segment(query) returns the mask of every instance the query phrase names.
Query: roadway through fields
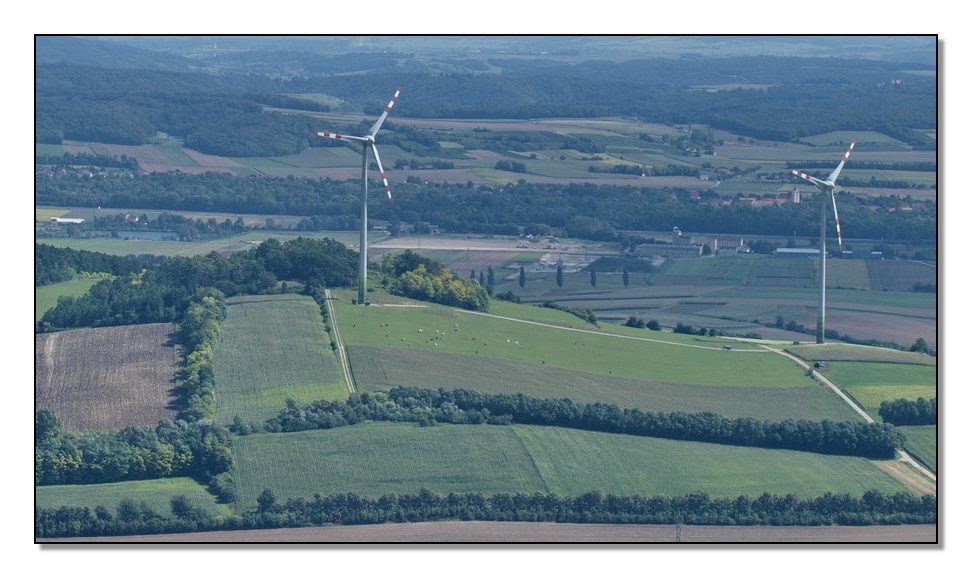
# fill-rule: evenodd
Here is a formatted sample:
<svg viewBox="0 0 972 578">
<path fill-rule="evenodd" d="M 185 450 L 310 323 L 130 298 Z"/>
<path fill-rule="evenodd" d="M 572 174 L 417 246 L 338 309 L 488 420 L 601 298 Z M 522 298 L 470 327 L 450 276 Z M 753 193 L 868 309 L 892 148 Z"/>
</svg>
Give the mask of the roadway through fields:
<svg viewBox="0 0 972 578">
<path fill-rule="evenodd" d="M 331 329 L 334 335 L 337 351 L 348 389 L 351 394 L 356 393 L 356 390 L 346 350 L 340 332 L 335 313 L 335 309 L 332 304 L 332 296 L 329 289 L 325 289 L 325 300 Z"/>
<path fill-rule="evenodd" d="M 808 363 L 792 354 L 781 349 L 774 349 L 767 346 L 761 346 L 769 350 L 780 354 L 790 359 L 805 369 L 811 372 L 811 376 L 830 388 L 869 423 L 875 423 L 875 420 L 868 415 L 861 406 L 821 373 L 812 369 Z M 905 450 L 897 449 L 898 459 L 913 467 L 916 470 L 928 478 L 937 483 L 937 476 L 932 472 L 913 459 Z"/>
</svg>

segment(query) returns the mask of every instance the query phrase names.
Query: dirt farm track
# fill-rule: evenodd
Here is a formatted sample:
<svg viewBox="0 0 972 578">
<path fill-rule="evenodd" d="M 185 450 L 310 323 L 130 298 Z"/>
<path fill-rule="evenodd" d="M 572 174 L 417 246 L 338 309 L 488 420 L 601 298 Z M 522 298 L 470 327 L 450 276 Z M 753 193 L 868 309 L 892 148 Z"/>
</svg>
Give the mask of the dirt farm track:
<svg viewBox="0 0 972 578">
<path fill-rule="evenodd" d="M 676 542 L 677 527 L 670 525 L 633 525 L 447 521 L 416 523 L 298 528 L 90 538 L 38 540 L 46 542 L 209 543 L 296 543 L 559 543 L 669 543 Z M 937 539 L 936 525 L 857 526 L 792 526 L 784 527 L 762 526 L 693 526 L 683 525 L 679 533 L 681 542 L 717 543 L 935 543 Z"/>
</svg>

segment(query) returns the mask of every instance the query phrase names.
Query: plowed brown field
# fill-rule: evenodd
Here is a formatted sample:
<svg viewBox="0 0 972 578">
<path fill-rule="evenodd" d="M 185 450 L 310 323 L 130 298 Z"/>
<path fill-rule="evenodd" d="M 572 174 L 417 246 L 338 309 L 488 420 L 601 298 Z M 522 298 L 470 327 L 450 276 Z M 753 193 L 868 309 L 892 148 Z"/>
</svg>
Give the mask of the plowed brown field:
<svg viewBox="0 0 972 578">
<path fill-rule="evenodd" d="M 679 532 L 673 525 L 632 525 L 492 522 L 468 522 L 450 521 L 392 524 L 194 533 L 52 540 L 60 542 L 198 542 L 203 543 L 226 542 L 289 542 L 426 543 L 484 543 L 563 543 L 567 542 L 640 543 L 659 543 L 676 542 L 676 535 L 683 542 L 738 543 L 935 543 L 937 539 L 936 525 L 854 526 L 682 526 Z"/>
<path fill-rule="evenodd" d="M 171 324 L 146 324 L 139 325 L 75 330 L 37 335 L 35 339 L 35 409 L 50 408 L 57 413 L 65 431 L 111 430 L 129 426 L 155 426 L 161 418 L 172 419 L 176 414 L 172 392 L 177 364 L 176 348 L 171 341 L 177 326 Z"/>
</svg>

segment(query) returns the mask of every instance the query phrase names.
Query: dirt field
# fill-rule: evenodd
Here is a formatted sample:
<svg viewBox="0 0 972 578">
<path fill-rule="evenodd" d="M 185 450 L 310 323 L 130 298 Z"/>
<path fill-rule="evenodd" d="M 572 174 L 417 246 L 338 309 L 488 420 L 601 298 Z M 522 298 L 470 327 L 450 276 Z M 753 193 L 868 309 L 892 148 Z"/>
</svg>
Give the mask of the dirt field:
<svg viewBox="0 0 972 578">
<path fill-rule="evenodd" d="M 35 339 L 35 409 L 50 408 L 57 413 L 66 431 L 111 430 L 129 426 L 155 426 L 161 418 L 172 419 L 177 413 L 171 406 L 175 399 L 171 393 L 177 362 L 176 348 L 171 342 L 176 326 L 172 324 L 147 324 L 141 325 L 76 330 L 37 335 Z"/>
<path fill-rule="evenodd" d="M 781 527 L 753 526 L 682 526 L 680 531 L 673 525 L 627 525 L 449 521 L 416 523 L 264 530 L 210 532 L 179 534 L 47 540 L 53 542 L 282 542 L 430 543 L 484 543 L 563 543 L 567 542 L 640 543 L 673 543 L 679 537 L 682 542 L 742 543 L 936 543 L 938 528 L 934 525 L 911 525 L 855 527 L 841 526 Z"/>
</svg>

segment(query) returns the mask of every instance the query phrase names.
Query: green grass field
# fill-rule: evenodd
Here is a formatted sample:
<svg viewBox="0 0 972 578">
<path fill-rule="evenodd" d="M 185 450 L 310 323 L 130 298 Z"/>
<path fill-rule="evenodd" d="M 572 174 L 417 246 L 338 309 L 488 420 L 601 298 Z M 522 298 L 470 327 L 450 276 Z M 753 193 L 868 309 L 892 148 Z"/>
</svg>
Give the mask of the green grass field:
<svg viewBox="0 0 972 578">
<path fill-rule="evenodd" d="M 896 428 L 904 434 L 907 438 L 905 449 L 932 470 L 937 472 L 937 460 L 938 456 L 937 447 L 937 428 L 933 425 L 925 425 L 921 426 L 903 426 Z"/>
<path fill-rule="evenodd" d="M 601 332 L 593 333 L 560 329 L 486 316 L 435 305 L 418 308 L 357 307 L 339 302 L 337 314 L 341 324 L 341 331 L 347 344 L 407 348 L 419 350 L 469 354 L 597 374 L 667 382 L 706 385 L 740 385 L 769 387 L 808 386 L 814 383 L 793 363 L 769 352 L 723 351 L 721 343 L 736 343 L 729 340 L 702 345 L 688 341 L 677 342 L 670 333 L 656 343 L 651 335 L 645 335 L 641 340 L 621 337 Z M 679 339 L 692 338 L 679 335 Z"/>
<path fill-rule="evenodd" d="M 126 498 L 145 503 L 158 513 L 167 516 L 171 515 L 170 501 L 173 496 L 186 495 L 192 505 L 217 516 L 226 516 L 232 513 L 230 506 L 216 503 L 216 497 L 209 493 L 204 486 L 190 478 L 179 477 L 151 480 L 131 481 L 101 484 L 40 486 L 35 487 L 35 506 L 46 508 L 57 508 L 62 506 L 87 507 L 93 509 L 100 505 L 106 507 L 114 514 L 120 501 Z"/>
<path fill-rule="evenodd" d="M 600 375 L 466 354 L 420 351 L 405 348 L 350 346 L 348 350 L 358 389 L 362 391 L 386 390 L 395 385 L 410 385 L 429 388 L 464 388 L 493 393 L 524 393 L 535 397 L 568 398 L 580 403 L 601 402 L 658 411 L 714 412 L 731 417 L 751 417 L 770 420 L 797 419 L 858 420 L 858 416 L 834 393 L 819 385 L 800 387 L 744 387 L 677 384 Z"/>
<path fill-rule="evenodd" d="M 331 350 L 318 305 L 309 297 L 294 295 L 275 295 L 271 296 L 243 296 L 227 299 L 227 316 L 222 326 L 221 339 L 216 349 L 213 363 L 216 387 L 217 421 L 226 424 L 238 415 L 246 421 L 262 421 L 276 416 L 285 406 L 286 399 L 291 398 L 302 404 L 324 399 L 334 400 L 346 398 L 348 393 L 336 355 Z"/>
<path fill-rule="evenodd" d="M 656 495 L 681 495 L 702 489 L 714 496 L 758 495 L 764 492 L 810 496 L 831 492 L 846 492 L 859 495 L 872 488 L 888 492 L 904 491 L 902 486 L 865 459 L 667 440 L 540 426 L 441 426 L 424 428 L 409 424 L 363 424 L 358 426 L 293 433 L 251 435 L 233 440 L 237 461 L 238 509 L 252 508 L 260 492 L 269 487 L 280 501 L 293 496 L 350 492 L 371 496 L 411 492 L 424 488 L 443 494 L 451 491 L 510 492 L 551 492 L 574 495 L 593 490 L 609 493 Z"/>
<path fill-rule="evenodd" d="M 35 321 L 39 321 L 45 312 L 57 305 L 58 298 L 64 296 L 75 297 L 80 296 L 88 292 L 92 286 L 101 281 L 104 277 L 96 275 L 79 275 L 73 279 L 66 281 L 43 286 L 35 288 Z"/>
<path fill-rule="evenodd" d="M 854 386 L 919 386 L 936 387 L 936 367 L 924 365 L 906 365 L 890 363 L 869 362 L 840 361 L 831 363 L 831 369 L 828 375 L 829 379 L 840 385 L 847 387 Z"/>
</svg>

